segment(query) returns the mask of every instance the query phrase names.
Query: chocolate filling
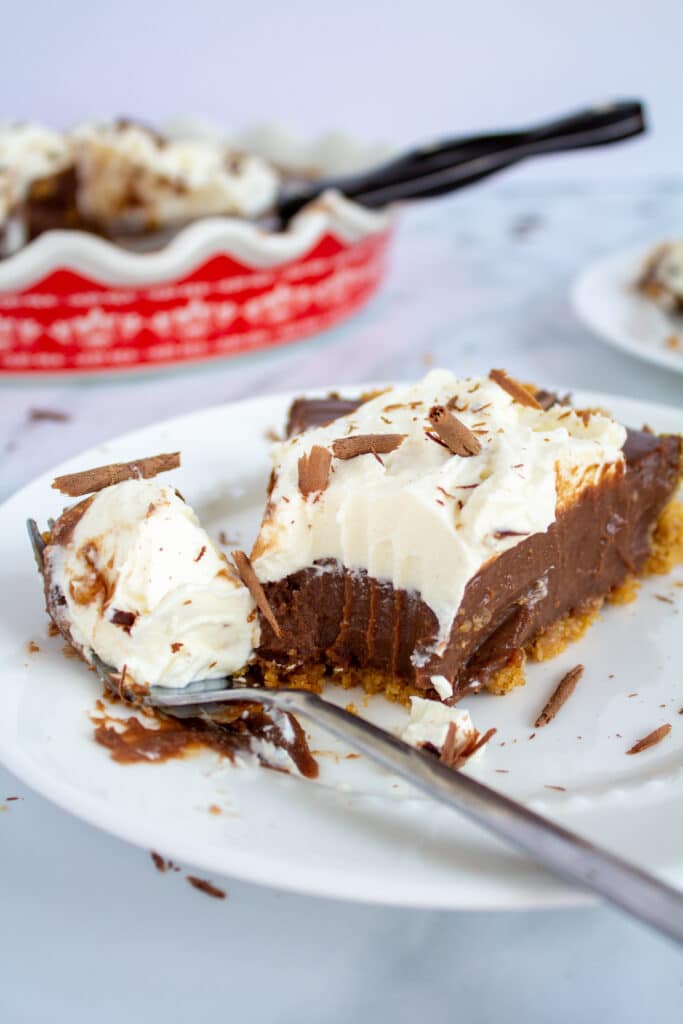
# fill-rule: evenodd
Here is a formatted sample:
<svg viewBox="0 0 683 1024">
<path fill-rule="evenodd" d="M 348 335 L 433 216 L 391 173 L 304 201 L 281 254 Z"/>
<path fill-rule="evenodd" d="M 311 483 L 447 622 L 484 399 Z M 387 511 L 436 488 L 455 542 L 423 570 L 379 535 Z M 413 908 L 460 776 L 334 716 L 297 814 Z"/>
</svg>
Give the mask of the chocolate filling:
<svg viewBox="0 0 683 1024">
<path fill-rule="evenodd" d="M 278 639 L 263 619 L 259 656 L 286 666 L 325 663 L 333 667 L 373 669 L 391 674 L 420 689 L 431 689 L 430 675 L 441 674 L 453 682 L 456 696 L 480 687 L 521 648 L 547 626 L 607 595 L 629 574 L 641 570 L 648 555 L 651 534 L 661 510 L 674 492 L 680 476 L 681 438 L 629 431 L 624 448 L 625 471 L 606 474 L 600 483 L 586 488 L 576 500 L 562 510 L 546 532 L 532 535 L 487 564 L 469 581 L 444 651 L 431 653 L 438 635 L 438 623 L 431 609 L 413 592 L 395 590 L 391 584 L 373 579 L 365 571 L 350 571 L 335 561 L 319 562 L 280 581 L 264 584 L 265 593 L 283 635 Z M 289 422 L 297 428 L 316 426 L 353 410 L 359 404 L 336 399 L 300 404 Z"/>
</svg>

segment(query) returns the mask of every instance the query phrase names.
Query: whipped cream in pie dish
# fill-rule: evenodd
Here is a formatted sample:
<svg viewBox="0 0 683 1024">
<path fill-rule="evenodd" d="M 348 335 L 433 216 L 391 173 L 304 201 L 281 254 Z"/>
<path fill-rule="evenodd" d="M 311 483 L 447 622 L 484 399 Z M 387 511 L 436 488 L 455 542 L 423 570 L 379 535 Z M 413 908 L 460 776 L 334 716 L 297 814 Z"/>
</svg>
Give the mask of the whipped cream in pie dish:
<svg viewBox="0 0 683 1024">
<path fill-rule="evenodd" d="M 108 233 L 153 230 L 213 215 L 228 215 L 251 218 L 261 216 L 273 206 L 280 186 L 280 176 L 273 166 L 255 155 L 243 153 L 218 140 L 198 139 L 170 139 L 134 122 L 119 121 L 109 123 L 84 125 L 73 131 L 72 142 L 78 179 L 78 205 L 85 219 L 105 229 Z"/>
<path fill-rule="evenodd" d="M 105 663 L 140 686 L 181 687 L 196 679 L 220 678 L 240 671 L 250 658 L 260 633 L 253 600 L 232 566 L 216 548 L 191 509 L 171 487 L 156 480 L 130 479 L 105 488 L 72 508 L 58 521 L 43 555 L 48 606 L 58 625 L 88 661 L 94 651 Z"/>
</svg>

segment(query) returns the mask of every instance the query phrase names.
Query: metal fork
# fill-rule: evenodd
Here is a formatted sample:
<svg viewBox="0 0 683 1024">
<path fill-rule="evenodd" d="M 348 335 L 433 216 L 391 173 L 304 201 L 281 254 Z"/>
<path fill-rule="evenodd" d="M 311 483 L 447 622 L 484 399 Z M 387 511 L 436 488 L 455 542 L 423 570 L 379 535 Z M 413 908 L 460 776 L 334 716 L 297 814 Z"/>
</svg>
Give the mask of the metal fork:
<svg viewBox="0 0 683 1024">
<path fill-rule="evenodd" d="M 476 780 L 441 763 L 433 754 L 413 747 L 373 723 L 348 712 L 310 691 L 295 689 L 272 690 L 237 683 L 228 679 L 193 682 L 179 691 L 153 687 L 139 699 L 151 707 L 180 718 L 233 702 L 251 702 L 303 717 L 338 738 L 428 796 L 452 808 L 519 849 L 566 880 L 588 889 L 661 933 L 683 945 L 683 893 L 641 869 Z M 34 520 L 28 520 L 28 530 L 41 573 L 44 542 Z M 116 672 L 94 655 L 93 663 L 103 684 L 110 688 Z"/>
</svg>

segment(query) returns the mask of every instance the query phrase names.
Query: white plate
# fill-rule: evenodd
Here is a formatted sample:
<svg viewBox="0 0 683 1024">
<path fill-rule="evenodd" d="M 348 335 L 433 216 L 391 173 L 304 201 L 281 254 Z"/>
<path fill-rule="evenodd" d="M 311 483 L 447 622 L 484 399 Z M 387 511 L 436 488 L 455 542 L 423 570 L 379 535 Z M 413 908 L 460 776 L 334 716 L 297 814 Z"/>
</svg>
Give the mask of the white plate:
<svg viewBox="0 0 683 1024">
<path fill-rule="evenodd" d="M 0 630 L 0 759 L 27 784 L 72 813 L 125 839 L 212 871 L 305 892 L 392 904 L 452 908 L 526 907 L 577 902 L 584 898 L 451 812 L 424 799 L 363 759 L 322 756 L 320 781 L 312 782 L 252 767 L 234 767 L 211 754 L 167 764 L 120 766 L 93 739 L 89 714 L 99 693 L 96 681 L 80 662 L 64 658 L 60 638 L 48 638 L 40 586 L 24 531 L 25 517 L 36 516 L 41 523 L 60 512 L 61 498 L 49 487 L 54 474 L 180 447 L 184 465 L 174 479 L 215 537 L 222 528 L 247 547 L 256 530 L 269 468 L 266 430 L 282 425 L 290 398 L 282 396 L 215 408 L 135 432 L 70 460 L 28 486 L 0 508 L 0 557 L 4 596 Z M 480 762 L 469 769 L 478 777 L 669 879 L 683 883 L 683 732 L 680 643 L 683 572 L 645 583 L 636 604 L 610 609 L 584 639 L 554 661 L 530 668 L 528 685 L 504 698 L 481 695 L 466 701 L 480 730 L 495 725 L 499 731 Z M 582 403 L 609 407 L 624 421 L 672 431 L 683 430 L 683 412 L 594 394 L 577 396 Z M 580 661 L 586 665 L 586 676 L 558 718 L 530 740 L 533 721 L 563 672 Z M 624 756 L 629 745 L 666 720 L 675 726 L 668 740 L 638 757 Z M 362 712 L 392 728 L 404 721 L 406 712 L 375 697 Z M 322 734 L 315 734 L 311 746 L 340 755 L 346 752 Z M 332 690 L 331 698 L 364 706 L 362 695 Z M 41 651 L 29 655 L 28 641 L 37 641 Z M 208 813 L 211 803 L 224 809 L 221 815 Z M 546 788 L 565 785 L 567 793 Z M 655 600 L 656 593 L 675 602 Z"/>
<path fill-rule="evenodd" d="M 667 313 L 638 293 L 633 286 L 649 253 L 654 249 L 657 242 L 616 253 L 591 264 L 574 281 L 571 292 L 573 308 L 584 324 L 606 341 L 628 352 L 633 356 L 678 372 L 683 372 L 683 349 L 673 350 L 666 347 L 666 338 L 677 333 L 683 344 L 683 317 Z"/>
</svg>

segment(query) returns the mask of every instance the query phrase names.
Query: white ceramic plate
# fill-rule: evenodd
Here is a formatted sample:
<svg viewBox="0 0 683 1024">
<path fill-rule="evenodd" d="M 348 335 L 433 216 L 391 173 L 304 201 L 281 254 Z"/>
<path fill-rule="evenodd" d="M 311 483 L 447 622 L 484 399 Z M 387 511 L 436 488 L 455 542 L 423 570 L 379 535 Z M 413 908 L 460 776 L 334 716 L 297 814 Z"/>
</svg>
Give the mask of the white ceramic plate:
<svg viewBox="0 0 683 1024">
<path fill-rule="evenodd" d="M 606 341 L 643 360 L 683 373 L 683 347 L 676 350 L 667 347 L 666 341 L 673 334 L 678 335 L 683 346 L 683 317 L 667 313 L 638 293 L 633 286 L 648 255 L 656 246 L 657 242 L 616 253 L 593 263 L 584 270 L 573 283 L 571 294 L 574 310 L 585 325 Z"/>
<path fill-rule="evenodd" d="M 3 612 L 0 621 L 0 759 L 27 784 L 72 813 L 127 840 L 216 872 L 310 893 L 400 905 L 458 908 L 526 907 L 578 902 L 582 897 L 455 814 L 424 799 L 363 759 L 344 760 L 345 751 L 322 734 L 312 735 L 312 747 L 324 751 L 318 783 L 249 766 L 235 767 L 210 754 L 165 764 L 120 766 L 93 739 L 89 714 L 99 693 L 95 678 L 80 662 L 64 658 L 60 638 L 48 638 L 40 586 L 25 534 L 24 519 L 33 515 L 42 523 L 59 512 L 62 502 L 50 485 L 54 474 L 180 448 L 184 464 L 174 480 L 216 538 L 221 528 L 246 548 L 256 531 L 269 469 L 266 430 L 282 426 L 290 398 L 282 396 L 215 408 L 135 432 L 70 460 L 25 488 L 0 509 Z M 609 609 L 585 638 L 556 660 L 530 668 L 528 685 L 503 698 L 483 694 L 466 701 L 480 730 L 495 725 L 499 731 L 472 774 L 669 879 L 683 884 L 683 731 L 680 644 L 683 571 L 647 582 L 634 605 Z M 609 407 L 623 421 L 671 431 L 683 431 L 683 412 L 599 395 L 577 395 L 582 403 Z M 561 675 L 578 662 L 586 664 L 586 675 L 559 717 L 532 739 L 532 723 Z M 377 698 L 365 703 L 361 694 L 332 690 L 330 696 L 343 704 L 353 699 L 365 714 L 393 729 L 405 720 L 406 712 Z M 673 723 L 673 733 L 657 747 L 633 758 L 624 755 L 630 744 L 666 720 Z M 219 815 L 208 812 L 213 803 L 223 810 Z M 29 654 L 31 639 L 41 650 Z"/>
</svg>

